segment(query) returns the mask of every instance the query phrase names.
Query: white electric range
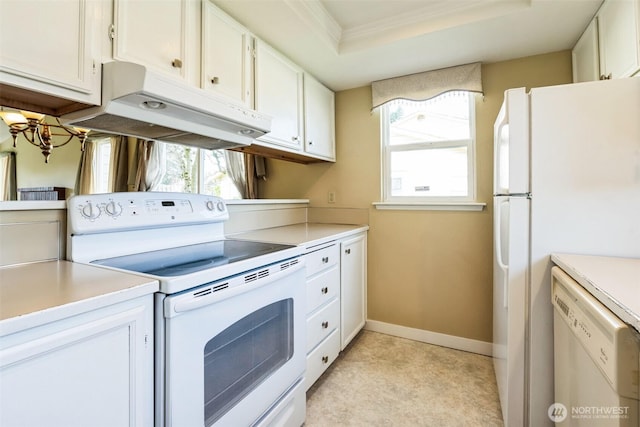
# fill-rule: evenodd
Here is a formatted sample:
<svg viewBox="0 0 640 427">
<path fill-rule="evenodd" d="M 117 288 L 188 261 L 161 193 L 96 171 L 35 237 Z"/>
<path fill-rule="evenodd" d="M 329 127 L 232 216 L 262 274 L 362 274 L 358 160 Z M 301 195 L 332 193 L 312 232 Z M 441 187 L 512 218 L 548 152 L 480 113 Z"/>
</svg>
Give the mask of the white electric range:
<svg viewBox="0 0 640 427">
<path fill-rule="evenodd" d="M 160 291 L 155 298 L 156 426 L 232 426 L 269 425 L 301 426 L 305 417 L 305 395 L 302 381 L 305 369 L 305 281 L 303 247 L 224 238 L 224 223 L 229 216 L 224 200 L 216 197 L 196 194 L 137 192 L 75 196 L 68 201 L 68 256 L 70 260 L 144 275 L 160 281 Z"/>
</svg>

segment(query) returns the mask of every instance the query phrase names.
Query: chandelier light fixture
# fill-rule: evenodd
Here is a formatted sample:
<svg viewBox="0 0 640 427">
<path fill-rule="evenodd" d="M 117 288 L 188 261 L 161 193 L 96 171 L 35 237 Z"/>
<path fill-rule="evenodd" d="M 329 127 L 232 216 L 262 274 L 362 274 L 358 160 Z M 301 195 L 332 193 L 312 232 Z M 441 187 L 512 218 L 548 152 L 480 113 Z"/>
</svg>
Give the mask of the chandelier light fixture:
<svg viewBox="0 0 640 427">
<path fill-rule="evenodd" d="M 58 118 L 55 118 L 57 124 L 46 123 L 46 116 L 43 114 L 21 110 L 20 112 L 14 111 L 7 111 L 3 109 L 0 113 L 0 117 L 9 128 L 10 133 L 13 139 L 13 146 L 15 149 L 18 136 L 22 134 L 29 143 L 40 148 L 45 158 L 45 163 L 49 163 L 49 158 L 54 148 L 58 148 L 67 144 L 75 137 L 79 139 L 81 144 L 81 150 L 84 151 L 84 146 L 89 130 L 76 127 L 65 126 L 61 124 Z M 60 142 L 55 142 L 53 137 L 59 137 Z"/>
</svg>

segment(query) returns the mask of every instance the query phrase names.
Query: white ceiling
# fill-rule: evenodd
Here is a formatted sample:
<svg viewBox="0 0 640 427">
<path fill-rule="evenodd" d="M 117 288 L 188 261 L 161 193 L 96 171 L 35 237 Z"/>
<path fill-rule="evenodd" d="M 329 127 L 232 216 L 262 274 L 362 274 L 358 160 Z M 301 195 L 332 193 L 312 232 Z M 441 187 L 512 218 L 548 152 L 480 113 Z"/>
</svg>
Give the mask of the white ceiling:
<svg viewBox="0 0 640 427">
<path fill-rule="evenodd" d="M 217 5 L 259 37 L 278 49 L 333 90 L 341 90 L 366 85 L 376 80 L 473 62 L 494 62 L 571 48 L 596 12 L 602 0 L 213 0 Z"/>
</svg>

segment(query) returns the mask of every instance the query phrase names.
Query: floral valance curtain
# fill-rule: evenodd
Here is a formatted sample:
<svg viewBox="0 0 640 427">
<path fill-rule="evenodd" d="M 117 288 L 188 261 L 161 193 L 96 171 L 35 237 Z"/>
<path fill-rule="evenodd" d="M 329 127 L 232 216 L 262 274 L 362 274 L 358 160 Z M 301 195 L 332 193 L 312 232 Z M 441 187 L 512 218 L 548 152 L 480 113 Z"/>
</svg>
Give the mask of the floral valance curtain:
<svg viewBox="0 0 640 427">
<path fill-rule="evenodd" d="M 481 63 L 474 63 L 419 73 L 372 82 L 372 110 L 392 100 L 403 99 L 414 101 L 424 101 L 450 91 L 465 91 L 482 93 L 481 68 Z"/>
</svg>

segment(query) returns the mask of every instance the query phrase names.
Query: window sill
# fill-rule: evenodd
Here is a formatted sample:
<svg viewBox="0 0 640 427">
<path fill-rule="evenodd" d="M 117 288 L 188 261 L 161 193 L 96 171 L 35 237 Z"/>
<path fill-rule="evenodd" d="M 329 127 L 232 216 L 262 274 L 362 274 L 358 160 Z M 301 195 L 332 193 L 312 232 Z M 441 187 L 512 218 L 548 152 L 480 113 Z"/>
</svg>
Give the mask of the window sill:
<svg viewBox="0 0 640 427">
<path fill-rule="evenodd" d="M 374 202 L 373 204 L 377 210 L 429 210 L 452 211 L 482 211 L 486 205 L 486 203 L 474 202 Z"/>
</svg>

